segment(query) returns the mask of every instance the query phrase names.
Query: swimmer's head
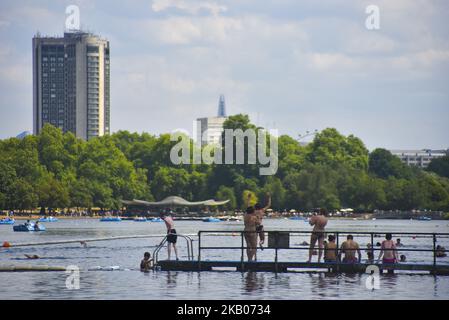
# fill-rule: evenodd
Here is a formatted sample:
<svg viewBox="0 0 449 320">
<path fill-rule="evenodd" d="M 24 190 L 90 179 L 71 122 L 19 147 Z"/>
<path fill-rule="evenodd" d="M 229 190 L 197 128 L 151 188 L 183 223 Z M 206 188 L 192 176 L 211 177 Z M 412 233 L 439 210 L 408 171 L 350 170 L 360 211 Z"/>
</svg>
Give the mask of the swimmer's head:
<svg viewBox="0 0 449 320">
<path fill-rule="evenodd" d="M 144 258 L 149 259 L 151 256 L 149 252 L 145 252 L 144 254 Z"/>
</svg>

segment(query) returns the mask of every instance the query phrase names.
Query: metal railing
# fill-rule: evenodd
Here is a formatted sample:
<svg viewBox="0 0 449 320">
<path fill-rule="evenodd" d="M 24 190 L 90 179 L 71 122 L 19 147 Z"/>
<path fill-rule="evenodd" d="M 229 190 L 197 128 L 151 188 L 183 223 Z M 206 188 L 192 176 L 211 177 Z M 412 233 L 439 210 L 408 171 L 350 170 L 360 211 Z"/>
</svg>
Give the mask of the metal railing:
<svg viewBox="0 0 449 320">
<path fill-rule="evenodd" d="M 241 250 L 240 262 L 242 271 L 244 269 L 245 255 L 245 250 L 250 248 L 245 245 L 245 234 L 252 233 L 258 233 L 253 231 L 251 232 L 239 230 L 212 230 L 208 231 L 198 231 L 198 264 L 200 270 L 201 264 L 202 250 Z M 359 237 L 370 237 L 371 248 L 361 247 L 359 249 L 372 252 L 384 250 L 407 252 L 433 252 L 433 267 L 437 267 L 437 240 L 443 238 L 449 238 L 449 233 L 438 233 L 388 232 L 396 237 L 405 236 L 416 238 L 427 238 L 432 239 L 432 249 L 406 248 L 401 247 L 394 249 L 388 249 L 376 248 L 374 238 L 378 238 L 386 233 L 374 232 L 335 231 L 324 231 L 322 235 L 335 235 L 336 249 L 330 249 L 322 248 L 323 252 L 327 250 L 336 250 L 341 253 L 342 249 L 340 247 L 339 238 L 342 236 L 351 235 Z M 224 235 L 228 234 L 234 237 L 239 233 L 241 240 L 241 246 L 203 246 L 203 239 L 205 234 L 212 235 Z M 281 250 L 310 250 L 310 246 L 304 247 L 277 247 L 279 246 L 271 247 L 267 246 L 264 250 L 275 250 L 274 262 L 277 270 L 278 258 L 278 252 Z M 315 231 L 303 231 L 277 230 L 269 231 L 265 230 L 264 233 L 268 235 L 278 233 L 288 233 L 289 239 L 291 235 L 311 235 Z M 349 265 L 340 261 L 337 254 L 337 260 L 334 264 L 338 267 L 340 265 Z M 356 250 L 358 249 L 345 249 L 345 251 Z M 368 264 L 373 264 L 374 259 Z M 315 248 L 319 250 L 316 243 Z"/>
<path fill-rule="evenodd" d="M 186 240 L 187 247 L 188 259 L 190 261 L 194 259 L 193 250 L 193 240 L 190 236 L 179 234 L 177 234 L 177 237 L 180 237 Z M 161 242 L 156 248 L 153 252 L 154 265 L 155 264 L 156 265 L 158 261 L 158 255 L 160 251 L 164 246 L 167 242 L 167 239 L 168 235 L 166 235 Z"/>
</svg>

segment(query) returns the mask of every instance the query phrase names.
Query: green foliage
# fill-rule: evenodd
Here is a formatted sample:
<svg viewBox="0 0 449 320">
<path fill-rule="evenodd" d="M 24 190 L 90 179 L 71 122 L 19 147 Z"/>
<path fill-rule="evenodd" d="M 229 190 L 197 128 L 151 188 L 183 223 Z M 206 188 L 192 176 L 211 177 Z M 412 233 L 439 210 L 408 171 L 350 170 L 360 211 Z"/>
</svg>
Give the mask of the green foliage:
<svg viewBox="0 0 449 320">
<path fill-rule="evenodd" d="M 227 200 L 231 200 L 223 207 L 228 210 L 229 210 L 233 209 L 237 207 L 237 203 L 235 195 L 233 188 L 229 187 L 221 186 L 217 192 L 215 198 L 218 200 L 222 201 Z"/>
<path fill-rule="evenodd" d="M 434 159 L 430 162 L 430 163 L 427 169 L 427 170 L 435 173 L 443 177 L 449 178 L 449 155 L 440 158 Z"/>
<path fill-rule="evenodd" d="M 111 135 L 84 141 L 78 139 L 71 133 L 62 133 L 60 129 L 46 125 L 39 136 L 28 136 L 21 140 L 15 138 L 0 140 L 0 208 L 5 209 L 59 208 L 69 207 L 115 209 L 121 208 L 121 199 L 160 200 L 170 195 L 177 195 L 192 201 L 209 199 L 230 200 L 225 209 L 244 208 L 248 192 L 252 193 L 251 206 L 258 201 L 265 205 L 267 191 L 272 195 L 272 207 L 277 210 L 291 209 L 306 210 L 321 207 L 330 210 L 351 207 L 358 211 L 371 211 L 376 209 L 397 210 L 425 209 L 449 211 L 448 157 L 432 161 L 427 171 L 408 167 L 386 149 L 375 149 L 370 155 L 361 140 L 353 136 L 344 136 L 335 129 L 326 129 L 317 134 L 313 142 L 303 147 L 294 139 L 285 135 L 278 137 L 279 168 L 275 176 L 260 176 L 257 164 L 225 165 L 174 165 L 170 160 L 170 150 L 176 144 L 167 133 L 159 136 L 120 131 Z M 248 115 L 236 115 L 228 118 L 223 126 L 229 129 L 260 129 L 251 123 Z"/>
<path fill-rule="evenodd" d="M 357 169 L 364 170 L 368 169 L 368 151 L 362 141 L 352 135 L 346 137 L 342 135 L 334 128 L 328 128 L 317 134 L 313 142 L 307 146 L 309 150 L 308 155 L 308 160 L 313 163 L 333 166 L 344 163 L 350 167 Z"/>
<path fill-rule="evenodd" d="M 383 149 L 377 149 L 370 153 L 369 160 L 369 172 L 381 178 L 386 179 L 390 177 L 401 178 L 410 178 L 412 175 L 412 170 L 397 157 L 393 155 L 390 151 Z"/>
</svg>

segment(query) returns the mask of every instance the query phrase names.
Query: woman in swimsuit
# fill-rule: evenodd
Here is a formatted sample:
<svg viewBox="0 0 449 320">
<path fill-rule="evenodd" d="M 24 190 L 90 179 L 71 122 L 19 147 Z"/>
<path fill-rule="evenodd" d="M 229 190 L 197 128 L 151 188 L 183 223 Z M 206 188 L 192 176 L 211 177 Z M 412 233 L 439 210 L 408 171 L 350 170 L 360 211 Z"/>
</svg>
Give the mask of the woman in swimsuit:
<svg viewBox="0 0 449 320">
<path fill-rule="evenodd" d="M 248 207 L 244 216 L 244 236 L 246 241 L 248 261 L 254 261 L 257 249 L 257 238 L 258 236 L 256 232 L 256 226 L 259 220 L 257 215 L 255 213 L 255 208 L 251 206 Z"/>
<path fill-rule="evenodd" d="M 381 251 L 378 259 L 378 263 L 379 263 L 381 258 L 383 258 L 382 260 L 383 264 L 393 264 L 398 262 L 399 260 L 396 244 L 392 240 L 392 234 L 388 233 L 387 235 L 386 233 L 386 240 L 383 241 L 381 247 Z"/>
</svg>

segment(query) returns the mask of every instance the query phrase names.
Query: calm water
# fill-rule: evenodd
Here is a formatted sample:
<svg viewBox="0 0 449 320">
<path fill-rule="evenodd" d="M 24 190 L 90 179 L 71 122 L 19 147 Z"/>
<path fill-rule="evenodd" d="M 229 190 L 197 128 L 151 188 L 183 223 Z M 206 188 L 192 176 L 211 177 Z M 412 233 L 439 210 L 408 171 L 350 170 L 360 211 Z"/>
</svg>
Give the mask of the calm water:
<svg viewBox="0 0 449 320">
<path fill-rule="evenodd" d="M 0 265 L 22 264 L 62 266 L 77 265 L 81 268 L 80 290 L 68 290 L 65 285 L 67 276 L 64 272 L 42 272 L 0 273 L 0 299 L 449 299 L 449 276 L 433 276 L 425 274 L 408 274 L 382 275 L 380 281 L 380 290 L 371 291 L 365 288 L 366 275 L 329 274 L 320 272 L 302 273 L 291 272 L 282 274 L 223 271 L 207 272 L 170 272 L 158 271 L 143 273 L 137 270 L 144 251 L 152 252 L 162 238 L 149 238 L 92 242 L 85 248 L 78 244 L 66 244 L 4 249 L 0 249 Z M 103 223 L 93 220 L 72 220 L 45 224 L 48 230 L 43 233 L 14 233 L 11 226 L 0 226 L 0 241 L 9 241 L 13 243 L 38 242 L 116 236 L 149 234 L 162 235 L 166 229 L 162 223 L 141 223 L 130 221 L 123 221 L 119 223 Z M 330 220 L 328 230 L 352 231 L 397 232 L 449 232 L 449 223 L 445 221 L 404 221 L 382 220 L 372 221 Z M 182 234 L 195 234 L 200 230 L 242 230 L 242 224 L 237 222 L 206 223 L 202 222 L 176 221 L 176 229 Z M 266 230 L 311 230 L 306 222 L 286 220 L 265 220 Z M 228 246 L 239 245 L 241 239 L 231 233 L 227 236 L 211 236 L 204 239 L 204 246 Z M 240 250 L 213 250 L 202 254 L 204 259 L 240 259 Z M 406 248 L 431 248 L 432 242 L 428 239 L 400 236 Z M 288 250 L 280 253 L 279 260 L 306 261 L 307 250 Z M 431 253 L 405 253 L 409 262 L 431 262 Z M 258 253 L 259 260 L 273 260 L 273 251 L 265 250 Z M 298 246 L 304 241 L 308 241 L 307 236 L 291 237 L 291 245 Z M 110 271 L 91 271 L 98 267 L 120 266 L 120 270 Z M 185 243 L 178 239 L 181 258 L 186 256 Z M 38 260 L 26 260 L 23 254 L 36 254 L 43 258 Z M 369 242 L 369 238 L 354 236 L 363 247 Z M 449 239 L 441 239 L 439 243 L 449 249 Z M 161 251 L 160 258 L 166 258 L 166 248 Z M 449 263 L 449 258 L 442 258 L 439 263 Z M 374 241 L 382 241 L 381 236 Z"/>
</svg>

